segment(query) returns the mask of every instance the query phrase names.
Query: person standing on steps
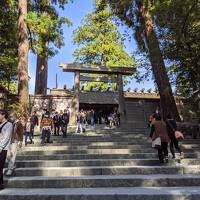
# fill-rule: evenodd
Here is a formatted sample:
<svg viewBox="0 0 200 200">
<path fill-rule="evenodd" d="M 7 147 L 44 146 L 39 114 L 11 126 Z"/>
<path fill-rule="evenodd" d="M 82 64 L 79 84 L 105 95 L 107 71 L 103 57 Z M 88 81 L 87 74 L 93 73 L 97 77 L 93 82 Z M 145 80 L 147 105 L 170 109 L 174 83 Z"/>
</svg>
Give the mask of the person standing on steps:
<svg viewBox="0 0 200 200">
<path fill-rule="evenodd" d="M 53 117 L 54 131 L 54 135 L 59 135 L 60 127 L 59 116 L 57 111 L 56 111 L 54 116 Z"/>
<path fill-rule="evenodd" d="M 13 129 L 12 134 L 11 143 L 9 147 L 7 156 L 8 164 L 8 169 L 6 173 L 7 176 L 11 176 L 14 172 L 15 168 L 16 168 L 15 163 L 16 158 L 18 149 L 22 147 L 23 140 L 24 128 L 21 121 L 20 122 L 18 115 L 17 117 L 17 113 L 13 112 L 10 116 L 10 119 L 13 123 Z"/>
<path fill-rule="evenodd" d="M 33 140 L 33 136 L 32 132 L 34 128 L 34 124 L 32 122 L 30 117 L 25 124 L 25 145 L 26 147 L 28 143 L 27 139 L 29 139 L 30 143 L 30 144 L 34 144 Z"/>
<path fill-rule="evenodd" d="M 39 122 L 38 117 L 36 111 L 34 111 L 33 114 L 30 119 L 33 126 L 32 131 L 32 138 L 34 138 L 34 133 L 35 127 L 39 125 Z"/>
<path fill-rule="evenodd" d="M 50 140 L 52 125 L 53 127 L 53 122 L 50 116 L 50 115 L 49 111 L 46 111 L 46 112 L 43 116 L 40 123 L 41 129 L 42 130 L 41 143 L 43 146 L 46 143 L 53 143 Z"/>
<path fill-rule="evenodd" d="M 0 190 L 3 189 L 4 189 L 3 172 L 3 170 L 5 163 L 7 155 L 7 152 L 11 142 L 12 133 L 13 127 L 12 123 L 8 122 L 7 119 L 7 114 L 6 110 L 2 110 L 1 108 L 0 113 Z"/>
<path fill-rule="evenodd" d="M 177 130 L 177 126 L 176 121 L 172 118 L 170 114 L 168 114 L 166 118 L 167 129 L 169 137 L 171 141 L 170 142 L 170 149 L 172 156 L 173 159 L 175 159 L 175 155 L 174 146 L 175 148 L 179 153 L 181 158 L 183 157 L 183 153 L 180 147 L 179 146 L 178 141 L 175 136 L 175 131 Z"/>
<path fill-rule="evenodd" d="M 63 114 L 62 117 L 62 129 L 63 137 L 64 139 L 67 135 L 67 129 L 69 121 L 70 115 L 69 109 L 67 109 L 69 108 L 65 109 Z"/>
<path fill-rule="evenodd" d="M 157 148 L 158 152 L 158 154 L 159 160 L 161 164 L 164 163 L 164 160 L 167 164 L 168 160 L 168 143 L 170 142 L 170 138 L 169 138 L 166 126 L 166 124 L 162 119 L 160 115 L 155 113 L 152 117 L 153 118 L 152 121 L 150 136 L 152 139 L 153 142 L 156 138 L 160 137 L 161 141 L 161 146 Z"/>
<path fill-rule="evenodd" d="M 61 109 L 60 112 L 58 116 L 59 116 L 59 128 L 60 126 L 59 130 L 63 130 L 63 119 L 62 121 L 63 111 Z M 58 135 L 59 135 L 59 134 L 58 133 Z"/>
<path fill-rule="evenodd" d="M 83 117 L 81 112 L 79 112 L 77 116 L 76 122 L 77 120 L 77 125 L 75 133 L 77 134 L 80 129 L 80 132 L 82 135 L 83 131 Z"/>
</svg>

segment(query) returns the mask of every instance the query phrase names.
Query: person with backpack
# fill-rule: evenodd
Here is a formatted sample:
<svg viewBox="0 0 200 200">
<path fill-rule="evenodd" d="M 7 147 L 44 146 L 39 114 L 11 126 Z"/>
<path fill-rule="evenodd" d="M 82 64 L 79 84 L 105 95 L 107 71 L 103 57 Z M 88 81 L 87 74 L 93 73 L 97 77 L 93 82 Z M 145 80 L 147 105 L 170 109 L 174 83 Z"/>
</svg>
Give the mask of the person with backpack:
<svg viewBox="0 0 200 200">
<path fill-rule="evenodd" d="M 7 121 L 7 118 L 8 116 L 6 111 L 1 109 L 0 112 L 0 190 L 4 189 L 3 172 L 3 170 L 5 163 L 7 155 L 7 152 L 9 148 L 11 141 L 13 127 L 12 123 Z"/>
<path fill-rule="evenodd" d="M 8 169 L 6 173 L 6 176 L 10 176 L 14 173 L 15 165 L 15 160 L 17 155 L 18 147 L 21 148 L 22 146 L 24 130 L 24 128 L 21 121 L 20 122 L 18 115 L 17 117 L 17 113 L 13 112 L 10 116 L 10 119 L 13 123 L 13 129 L 12 134 L 11 143 L 8 150 L 7 154 L 8 165 Z"/>
</svg>

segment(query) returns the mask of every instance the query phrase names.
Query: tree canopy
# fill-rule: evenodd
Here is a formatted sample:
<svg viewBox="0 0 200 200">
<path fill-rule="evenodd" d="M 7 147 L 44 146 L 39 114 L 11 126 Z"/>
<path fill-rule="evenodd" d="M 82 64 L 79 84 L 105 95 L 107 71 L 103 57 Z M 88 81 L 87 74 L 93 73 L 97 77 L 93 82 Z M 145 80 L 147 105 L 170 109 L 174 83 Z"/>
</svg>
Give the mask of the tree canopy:
<svg viewBox="0 0 200 200">
<path fill-rule="evenodd" d="M 16 92 L 16 87 L 14 81 L 16 81 L 17 77 L 17 66 L 18 54 L 17 50 L 18 46 L 18 38 L 17 25 L 17 21 L 18 15 L 17 17 L 16 3 L 15 1 L 11 1 L 3 0 L 1 1 L 0 2 L 0 81 L 1 79 L 0 84 L 6 87 L 7 89 L 13 91 L 11 92 Z"/>
<path fill-rule="evenodd" d="M 75 62 L 93 65 L 111 66 L 113 67 L 124 66 L 135 67 L 135 62 L 134 58 L 125 51 L 125 47 L 123 39 L 121 35 L 118 30 L 118 27 L 114 23 L 113 14 L 107 7 L 103 7 L 101 10 L 95 11 L 87 15 L 87 16 L 82 22 L 83 25 L 77 28 L 74 32 L 74 43 L 80 46 L 74 52 Z M 89 83 L 87 87 L 94 86 L 92 87 L 99 86 L 105 88 L 109 87 L 103 83 L 99 84 L 100 83 Z"/>
<path fill-rule="evenodd" d="M 27 18 L 28 27 L 29 29 L 30 38 L 30 42 L 31 48 L 33 52 L 39 55 L 48 55 L 46 56 L 51 57 L 53 56 L 58 52 L 57 49 L 64 45 L 64 41 L 63 30 L 62 25 L 64 24 L 71 25 L 72 23 L 65 17 L 60 17 L 58 13 L 58 9 L 64 9 L 64 6 L 70 1 L 68 0 L 55 0 L 39 1 L 41 0 L 31 1 L 29 0 L 29 10 Z M 50 45 L 46 45 L 46 43 L 50 43 Z"/>
<path fill-rule="evenodd" d="M 170 71 L 172 75 L 172 79 L 176 85 L 177 89 L 182 95 L 187 97 L 191 97 L 196 90 L 200 87 L 200 22 L 200 1 L 196 0 L 192 1 L 187 0 L 183 1 L 179 0 L 173 1 L 165 0 L 163 1 L 156 1 L 153 11 L 158 29 L 158 33 L 164 57 L 169 63 Z"/>
</svg>

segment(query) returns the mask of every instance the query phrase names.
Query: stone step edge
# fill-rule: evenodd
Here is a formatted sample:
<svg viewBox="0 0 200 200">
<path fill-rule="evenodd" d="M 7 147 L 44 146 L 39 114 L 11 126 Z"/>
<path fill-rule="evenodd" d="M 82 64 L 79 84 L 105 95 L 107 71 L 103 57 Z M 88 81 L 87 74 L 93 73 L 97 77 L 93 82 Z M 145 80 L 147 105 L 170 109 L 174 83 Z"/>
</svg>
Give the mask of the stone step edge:
<svg viewBox="0 0 200 200">
<path fill-rule="evenodd" d="M 50 170 L 54 170 L 75 169 L 79 169 L 77 170 L 86 169 L 111 169 L 115 168 L 124 169 L 131 169 L 129 168 L 135 169 L 139 168 L 140 169 L 173 169 L 185 169 L 183 168 L 197 169 L 199 168 L 200 170 L 200 165 L 186 165 L 186 166 L 181 164 L 177 164 L 173 166 L 166 166 L 168 165 L 162 166 L 147 166 L 143 165 L 133 166 L 100 166 L 89 166 L 71 167 L 38 167 L 30 167 L 18 168 L 14 171 L 23 170 L 45 170 L 43 169 Z"/>
<path fill-rule="evenodd" d="M 65 176 L 61 177 L 54 176 L 48 177 L 50 176 L 25 176 L 27 177 L 22 176 L 16 177 L 6 178 L 3 180 L 12 181 L 35 181 L 33 180 L 39 181 L 43 181 L 48 180 L 46 181 L 55 180 L 119 180 L 117 179 L 122 180 L 126 179 L 133 180 L 139 179 L 137 180 L 146 180 L 146 179 L 150 181 L 152 180 L 167 179 L 200 179 L 200 174 L 167 174 L 169 175 L 163 174 L 154 174 L 150 175 L 106 175 L 80 176 L 73 177 L 69 176 Z"/>
<path fill-rule="evenodd" d="M 2 199 L 1 197 L 17 196 L 25 197 L 38 196 L 42 197 L 43 196 L 49 196 L 53 197 L 53 196 L 57 197 L 62 196 L 76 197 L 81 196 L 103 196 L 110 197 L 111 195 L 116 197 L 116 195 L 134 196 L 138 196 L 142 197 L 147 196 L 152 196 L 159 197 L 160 199 L 160 195 L 177 196 L 181 196 L 198 195 L 200 198 L 200 187 L 133 187 L 129 188 L 123 187 L 117 187 L 115 188 L 69 188 L 57 189 L 53 188 L 31 189 L 21 189 L 17 188 L 7 189 L 0 191 L 0 199 Z"/>
</svg>

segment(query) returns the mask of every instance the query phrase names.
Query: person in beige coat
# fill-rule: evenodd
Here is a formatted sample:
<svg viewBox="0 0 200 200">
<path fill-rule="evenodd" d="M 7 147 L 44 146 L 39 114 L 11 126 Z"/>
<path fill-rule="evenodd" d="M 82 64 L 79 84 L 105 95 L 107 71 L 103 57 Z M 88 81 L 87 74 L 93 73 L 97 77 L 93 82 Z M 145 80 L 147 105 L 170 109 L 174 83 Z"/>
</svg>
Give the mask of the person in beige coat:
<svg viewBox="0 0 200 200">
<path fill-rule="evenodd" d="M 22 146 L 24 130 L 22 123 L 19 119 L 16 112 L 14 112 L 10 114 L 10 119 L 13 123 L 13 129 L 12 134 L 11 143 L 8 150 L 7 158 L 8 164 L 8 168 L 6 174 L 6 176 L 10 176 L 13 175 L 15 168 L 16 168 L 15 163 L 16 158 L 18 150 L 18 148 L 21 148 Z"/>
<path fill-rule="evenodd" d="M 158 149 L 157 147 L 158 153 L 158 155 L 160 163 L 164 163 L 164 160 L 167 164 L 168 160 L 168 144 L 170 141 L 170 139 L 168 135 L 166 124 L 162 119 L 160 115 L 158 114 L 154 114 L 153 116 L 153 120 L 151 128 L 150 136 L 152 139 L 153 142 L 156 138 L 160 137 L 161 141 L 161 145 Z"/>
</svg>

